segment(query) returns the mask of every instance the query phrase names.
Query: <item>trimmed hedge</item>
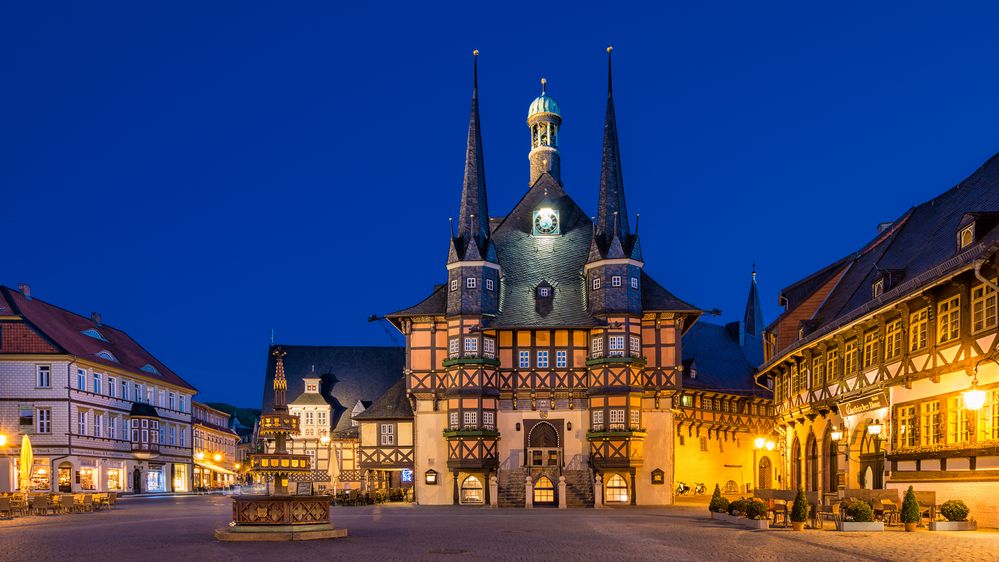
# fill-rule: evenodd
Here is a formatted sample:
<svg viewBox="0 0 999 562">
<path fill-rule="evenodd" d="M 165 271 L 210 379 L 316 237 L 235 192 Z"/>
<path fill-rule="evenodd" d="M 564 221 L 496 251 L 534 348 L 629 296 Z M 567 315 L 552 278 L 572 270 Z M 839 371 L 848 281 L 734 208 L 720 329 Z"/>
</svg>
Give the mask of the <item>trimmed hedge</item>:
<svg viewBox="0 0 999 562">
<path fill-rule="evenodd" d="M 967 505 L 961 500 L 949 500 L 941 505 L 940 510 L 941 514 L 949 521 L 966 521 L 970 511 Z"/>
<path fill-rule="evenodd" d="M 855 498 L 851 498 L 844 501 L 841 505 L 841 510 L 845 515 L 847 519 L 856 522 L 872 522 L 874 519 L 874 512 L 870 505 L 864 501 Z"/>
<path fill-rule="evenodd" d="M 748 519 L 758 520 L 767 519 L 767 506 L 764 502 L 756 500 L 757 501 L 750 501 L 747 503 L 745 512 Z"/>
</svg>

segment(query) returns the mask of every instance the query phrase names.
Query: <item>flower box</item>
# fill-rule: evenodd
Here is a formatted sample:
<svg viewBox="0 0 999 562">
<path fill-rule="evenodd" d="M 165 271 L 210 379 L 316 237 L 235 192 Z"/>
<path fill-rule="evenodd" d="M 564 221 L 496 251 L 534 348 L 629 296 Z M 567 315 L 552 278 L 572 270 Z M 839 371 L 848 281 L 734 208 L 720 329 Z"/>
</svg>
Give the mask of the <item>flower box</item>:
<svg viewBox="0 0 999 562">
<path fill-rule="evenodd" d="M 869 522 L 841 521 L 837 523 L 837 530 L 845 532 L 880 532 L 884 531 L 884 523 L 879 521 Z"/>
<path fill-rule="evenodd" d="M 977 525 L 976 521 L 934 521 L 929 523 L 929 530 L 934 531 L 977 531 Z"/>
<path fill-rule="evenodd" d="M 731 524 L 756 529 L 769 529 L 769 520 L 753 520 L 742 516 L 738 516 L 722 513 L 712 513 L 712 518 Z"/>
<path fill-rule="evenodd" d="M 769 529 L 769 520 L 764 519 L 758 520 L 750 519 L 746 518 L 741 521 L 743 525 L 749 528 L 758 529 Z"/>
</svg>

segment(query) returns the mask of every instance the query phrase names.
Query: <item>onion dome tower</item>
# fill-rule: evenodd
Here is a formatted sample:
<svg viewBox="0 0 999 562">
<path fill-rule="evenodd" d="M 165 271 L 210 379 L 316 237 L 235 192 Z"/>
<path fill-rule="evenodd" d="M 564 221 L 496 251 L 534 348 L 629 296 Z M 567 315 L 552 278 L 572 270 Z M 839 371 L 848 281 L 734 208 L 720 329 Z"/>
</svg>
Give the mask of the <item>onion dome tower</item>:
<svg viewBox="0 0 999 562">
<path fill-rule="evenodd" d="M 558 133 L 562 120 L 558 104 L 546 91 L 547 79 L 541 78 L 542 94 L 531 103 L 528 114 L 527 123 L 531 132 L 531 150 L 529 154 L 530 166 L 530 185 L 534 185 L 543 173 L 548 173 L 561 185 L 560 172 L 560 158 L 558 150 Z"/>
</svg>

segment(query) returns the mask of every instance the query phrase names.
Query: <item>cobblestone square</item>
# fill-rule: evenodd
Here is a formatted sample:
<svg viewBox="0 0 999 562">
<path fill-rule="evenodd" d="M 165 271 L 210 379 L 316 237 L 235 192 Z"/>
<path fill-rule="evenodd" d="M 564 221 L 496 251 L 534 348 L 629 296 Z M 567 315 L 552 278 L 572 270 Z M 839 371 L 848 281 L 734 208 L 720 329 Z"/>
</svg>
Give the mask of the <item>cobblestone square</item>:
<svg viewBox="0 0 999 562">
<path fill-rule="evenodd" d="M 349 538 L 332 541 L 284 543 L 219 543 L 212 538 L 213 530 L 228 523 L 232 512 L 229 498 L 218 496 L 124 499 L 115 510 L 73 515 L 23 518 L 0 522 L 0 559 L 7 561 L 36 560 L 306 560 L 311 559 L 392 561 L 397 560 L 773 560 L 815 562 L 845 560 L 945 560 L 950 561 L 999 560 L 999 533 L 990 530 L 973 533 L 899 532 L 843 534 L 829 530 L 795 533 L 785 530 L 757 531 L 743 530 L 710 520 L 702 506 L 678 506 L 669 508 L 581 510 L 426 507 L 396 504 L 332 509 L 334 525 L 349 528 Z"/>
</svg>

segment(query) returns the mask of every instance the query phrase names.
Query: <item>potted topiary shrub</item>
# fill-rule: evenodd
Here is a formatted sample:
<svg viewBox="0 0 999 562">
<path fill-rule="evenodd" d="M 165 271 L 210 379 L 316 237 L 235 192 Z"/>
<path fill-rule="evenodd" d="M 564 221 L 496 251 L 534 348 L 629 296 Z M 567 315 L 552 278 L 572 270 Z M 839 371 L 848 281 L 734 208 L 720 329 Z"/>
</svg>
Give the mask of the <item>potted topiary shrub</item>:
<svg viewBox="0 0 999 562">
<path fill-rule="evenodd" d="M 728 513 L 733 516 L 743 516 L 745 512 L 747 501 L 743 499 L 738 499 L 730 503 L 728 507 Z"/>
<path fill-rule="evenodd" d="M 916 499 L 913 487 L 911 484 L 906 492 L 903 500 L 900 514 L 900 518 L 904 526 L 906 532 L 914 532 L 921 518 L 919 505 Z"/>
<path fill-rule="evenodd" d="M 949 500 L 940 506 L 940 513 L 948 520 L 930 522 L 929 526 L 931 531 L 972 531 L 977 530 L 977 523 L 974 521 L 967 521 L 970 510 L 963 500 Z"/>
<path fill-rule="evenodd" d="M 790 516 L 791 523 L 793 531 L 801 531 L 804 529 L 804 525 L 808 517 L 808 507 L 806 498 L 803 489 L 799 488 L 796 495 L 791 509 Z"/>
<path fill-rule="evenodd" d="M 873 510 L 869 504 L 861 499 L 851 498 L 844 501 L 841 505 L 841 512 L 843 519 L 836 524 L 839 531 L 884 531 L 883 522 L 878 521 L 874 521 L 874 514 Z"/>
</svg>

